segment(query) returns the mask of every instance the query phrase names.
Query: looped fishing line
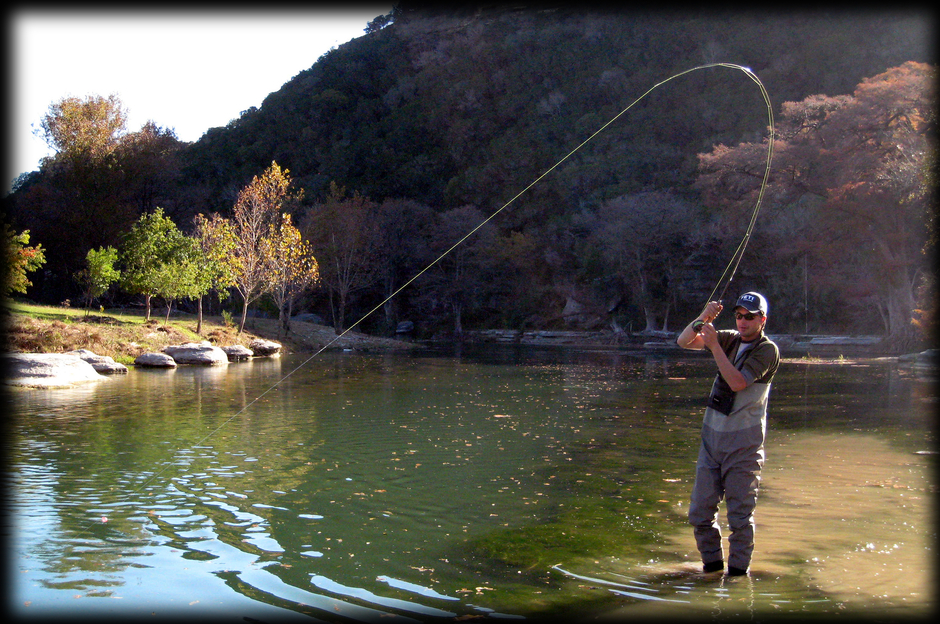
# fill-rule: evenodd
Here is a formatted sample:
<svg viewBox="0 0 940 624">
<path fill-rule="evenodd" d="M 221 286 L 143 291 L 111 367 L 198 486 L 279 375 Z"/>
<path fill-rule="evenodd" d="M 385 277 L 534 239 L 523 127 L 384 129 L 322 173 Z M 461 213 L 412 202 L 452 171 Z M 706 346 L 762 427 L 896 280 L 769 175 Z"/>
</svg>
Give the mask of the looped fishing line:
<svg viewBox="0 0 940 624">
<path fill-rule="evenodd" d="M 685 70 L 655 84 L 539 176 L 420 271 L 359 319 L 249 402 L 190 447 L 196 449 L 286 380 L 318 356 L 409 286 L 519 198 L 591 141 L 603 132 L 648 95 L 660 86 L 695 71 L 716 67 L 723 67 L 742 71 L 759 87 L 767 107 L 770 135 L 765 170 L 759 194 L 743 239 L 709 297 L 710 302 L 721 285 L 725 284 L 720 296 L 723 295 L 735 273 L 755 224 L 769 176 L 773 149 L 773 117 L 770 99 L 762 83 L 749 68 L 731 63 L 710 63 Z M 138 486 L 135 491 L 139 492 L 164 472 L 174 462 L 170 461 Z"/>
<path fill-rule="evenodd" d="M 766 105 L 768 117 L 768 148 L 764 173 L 756 202 L 752 212 L 748 226 L 742 240 L 706 302 L 721 300 L 726 292 L 740 263 L 756 222 L 770 174 L 773 154 L 774 140 L 774 121 L 771 101 L 766 90 L 761 82 L 753 72 L 748 68 L 730 64 L 718 64 L 723 66 L 736 68 L 741 70 L 758 85 Z M 715 295 L 723 281 L 724 285 L 716 300 Z"/>
</svg>

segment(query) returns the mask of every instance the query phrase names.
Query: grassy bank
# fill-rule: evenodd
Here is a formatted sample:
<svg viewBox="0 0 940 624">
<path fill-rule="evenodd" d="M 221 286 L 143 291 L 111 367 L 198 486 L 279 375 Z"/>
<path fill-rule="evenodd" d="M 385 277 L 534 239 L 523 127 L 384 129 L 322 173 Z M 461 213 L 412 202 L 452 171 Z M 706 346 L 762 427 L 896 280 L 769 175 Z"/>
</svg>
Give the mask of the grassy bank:
<svg viewBox="0 0 940 624">
<path fill-rule="evenodd" d="M 295 321 L 291 323 L 291 332 L 286 335 L 280 331 L 276 319 L 249 319 L 243 332 L 239 335 L 237 328 L 220 317 L 204 317 L 201 334 L 196 332 L 197 320 L 193 314 L 175 313 L 168 321 L 158 313 L 147 320 L 142 311 L 122 309 L 92 311 L 89 315 L 82 309 L 11 302 L 4 309 L 4 323 L 7 336 L 6 352 L 58 353 L 85 348 L 97 354 L 109 356 L 124 364 L 131 364 L 138 355 L 147 352 L 158 352 L 166 345 L 205 341 L 221 347 L 239 344 L 246 346 L 256 337 L 282 343 L 284 352 L 312 352 L 324 347 L 341 349 L 348 348 L 367 350 L 412 347 L 408 343 L 351 332 L 339 339 L 331 327 Z"/>
</svg>

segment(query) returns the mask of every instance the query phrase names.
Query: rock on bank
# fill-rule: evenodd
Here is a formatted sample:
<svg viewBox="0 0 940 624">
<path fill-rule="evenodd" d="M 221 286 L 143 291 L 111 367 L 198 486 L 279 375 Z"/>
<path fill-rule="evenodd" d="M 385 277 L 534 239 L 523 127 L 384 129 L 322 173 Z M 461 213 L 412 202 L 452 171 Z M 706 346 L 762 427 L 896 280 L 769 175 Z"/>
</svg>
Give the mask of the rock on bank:
<svg viewBox="0 0 940 624">
<path fill-rule="evenodd" d="M 106 377 L 98 373 L 93 365 L 74 354 L 48 353 L 14 353 L 2 355 L 4 367 L 4 382 L 8 385 L 41 388 L 62 388 L 71 387 L 77 384 L 104 380 Z"/>
<path fill-rule="evenodd" d="M 214 346 L 207 342 L 200 343 L 185 343 L 181 345 L 171 345 L 163 348 L 162 352 L 170 356 L 178 364 L 205 365 L 211 366 L 226 365 L 230 362 L 228 356 L 221 348 Z"/>
</svg>

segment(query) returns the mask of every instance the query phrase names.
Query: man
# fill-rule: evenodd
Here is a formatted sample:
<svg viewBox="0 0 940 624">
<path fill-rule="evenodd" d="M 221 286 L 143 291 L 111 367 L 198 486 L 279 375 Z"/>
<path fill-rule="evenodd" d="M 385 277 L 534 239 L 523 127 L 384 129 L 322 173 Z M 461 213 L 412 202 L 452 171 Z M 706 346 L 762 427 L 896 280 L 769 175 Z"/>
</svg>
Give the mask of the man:
<svg viewBox="0 0 940 624">
<path fill-rule="evenodd" d="M 702 558 L 704 573 L 724 570 L 724 559 L 718 519 L 718 506 L 721 499 L 725 498 L 730 531 L 727 575 L 747 575 L 754 546 L 754 513 L 764 456 L 767 405 L 771 382 L 779 364 L 779 347 L 764 335 L 768 311 L 766 299 L 758 293 L 748 292 L 739 297 L 734 308 L 737 330 L 716 330 L 712 324 L 723 308 L 720 302 L 709 302 L 699 317 L 683 330 L 677 340 L 678 346 L 688 349 L 709 349 L 719 370 L 713 384 L 704 416 L 701 441 L 688 517 Z"/>
</svg>

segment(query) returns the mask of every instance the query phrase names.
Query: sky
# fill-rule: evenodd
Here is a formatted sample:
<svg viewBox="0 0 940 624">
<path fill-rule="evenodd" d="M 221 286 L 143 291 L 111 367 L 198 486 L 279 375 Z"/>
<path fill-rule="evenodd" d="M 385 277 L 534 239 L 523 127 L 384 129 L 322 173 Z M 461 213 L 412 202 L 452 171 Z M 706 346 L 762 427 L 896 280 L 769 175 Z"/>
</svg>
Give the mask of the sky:
<svg viewBox="0 0 940 624">
<path fill-rule="evenodd" d="M 126 132 L 136 132 L 150 119 L 163 128 L 173 128 L 181 141 L 197 141 L 209 128 L 223 126 L 252 106 L 260 107 L 264 98 L 302 71 L 311 67 L 323 53 L 363 34 L 368 21 L 391 11 L 391 3 L 349 3 L 349 8 L 277 9 L 255 13 L 221 10 L 151 12 L 147 10 L 129 11 L 20 10 L 8 15 L 9 130 L 4 189 L 21 173 L 39 169 L 39 159 L 54 153 L 35 132 L 51 104 L 65 98 L 117 94 L 127 112 Z"/>
</svg>

